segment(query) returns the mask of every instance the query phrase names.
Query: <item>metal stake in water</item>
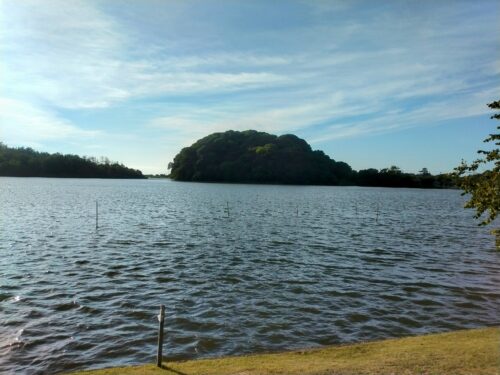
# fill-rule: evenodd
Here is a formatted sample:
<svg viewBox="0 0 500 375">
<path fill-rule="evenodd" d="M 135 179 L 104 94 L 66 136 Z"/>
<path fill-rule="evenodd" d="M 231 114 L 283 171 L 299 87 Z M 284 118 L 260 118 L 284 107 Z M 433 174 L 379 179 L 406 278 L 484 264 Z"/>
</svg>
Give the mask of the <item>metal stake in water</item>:
<svg viewBox="0 0 500 375">
<path fill-rule="evenodd" d="M 162 347 L 163 349 L 164 328 L 165 306 L 161 304 L 160 309 L 160 314 L 158 315 L 159 325 L 158 339 L 157 360 L 157 367 L 162 367 Z"/>
</svg>

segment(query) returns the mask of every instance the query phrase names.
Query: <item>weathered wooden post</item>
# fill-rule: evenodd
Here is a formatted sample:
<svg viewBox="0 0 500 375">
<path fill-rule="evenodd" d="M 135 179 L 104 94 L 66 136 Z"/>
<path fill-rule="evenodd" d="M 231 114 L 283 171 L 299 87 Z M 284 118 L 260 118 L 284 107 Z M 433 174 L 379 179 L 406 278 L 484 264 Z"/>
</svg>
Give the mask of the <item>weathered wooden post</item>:
<svg viewBox="0 0 500 375">
<path fill-rule="evenodd" d="M 158 339 L 157 360 L 157 367 L 162 367 L 162 353 L 164 332 L 164 324 L 165 310 L 165 306 L 161 304 L 160 309 L 160 314 L 158 315 L 159 325 Z"/>
</svg>

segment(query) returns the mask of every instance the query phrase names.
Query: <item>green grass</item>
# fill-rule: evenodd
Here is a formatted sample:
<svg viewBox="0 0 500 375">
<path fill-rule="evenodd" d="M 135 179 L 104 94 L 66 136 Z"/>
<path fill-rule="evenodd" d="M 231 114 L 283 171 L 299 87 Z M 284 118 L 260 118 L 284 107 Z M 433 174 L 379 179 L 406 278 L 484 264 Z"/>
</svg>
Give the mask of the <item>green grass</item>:
<svg viewBox="0 0 500 375">
<path fill-rule="evenodd" d="M 106 369 L 73 373 L 73 375 L 223 375 L 253 375 L 286 374 L 322 375 L 331 374 L 341 375 L 365 374 L 404 375 L 415 374 L 458 375 L 462 374 L 479 375 L 483 374 L 500 375 L 500 328 L 485 328 L 481 329 L 468 330 L 363 343 L 273 354 L 265 354 L 164 363 L 163 369 L 150 365 Z"/>
</svg>

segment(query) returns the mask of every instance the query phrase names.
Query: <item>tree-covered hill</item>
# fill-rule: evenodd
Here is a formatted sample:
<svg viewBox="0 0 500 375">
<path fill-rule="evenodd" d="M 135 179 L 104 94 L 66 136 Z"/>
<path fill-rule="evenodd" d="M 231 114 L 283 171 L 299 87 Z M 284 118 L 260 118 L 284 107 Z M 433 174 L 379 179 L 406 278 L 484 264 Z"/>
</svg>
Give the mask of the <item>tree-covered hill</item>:
<svg viewBox="0 0 500 375">
<path fill-rule="evenodd" d="M 245 131 L 230 131 L 212 134 L 199 140 L 189 147 L 183 148 L 169 165 L 171 179 L 182 181 L 221 182 L 295 184 L 380 186 L 399 187 L 416 187 L 431 188 L 452 186 L 451 179 L 445 176 L 431 176 L 425 168 L 420 175 L 404 173 L 396 167 L 381 170 L 371 169 L 355 172 L 347 163 L 333 160 L 321 151 L 312 149 L 306 141 L 290 134 L 279 136 L 253 130 Z"/>
<path fill-rule="evenodd" d="M 145 178 L 141 171 L 128 168 L 123 165 L 116 162 L 112 163 L 108 159 L 104 158 L 99 161 L 95 158 L 82 157 L 75 155 L 52 154 L 43 152 L 38 152 L 30 148 L 12 148 L 0 143 L 0 176 L 31 177 L 63 177 L 86 178 Z"/>
<path fill-rule="evenodd" d="M 183 181 L 209 181 L 296 184 L 339 184 L 348 181 L 352 172 L 351 168 L 345 163 L 332 160 L 321 151 L 313 151 L 305 141 L 293 135 L 287 135 L 277 136 L 252 130 L 242 132 L 230 131 L 222 133 L 215 133 L 201 139 L 189 147 L 182 149 L 171 164 L 171 178 Z"/>
</svg>

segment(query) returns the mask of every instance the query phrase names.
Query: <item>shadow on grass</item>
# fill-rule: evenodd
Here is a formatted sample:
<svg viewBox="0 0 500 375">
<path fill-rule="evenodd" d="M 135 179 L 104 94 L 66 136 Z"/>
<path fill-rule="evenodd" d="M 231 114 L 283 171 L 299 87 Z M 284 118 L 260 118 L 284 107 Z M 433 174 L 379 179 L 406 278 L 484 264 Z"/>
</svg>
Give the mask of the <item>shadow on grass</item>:
<svg viewBox="0 0 500 375">
<path fill-rule="evenodd" d="M 190 375 L 188 374 L 175 369 L 169 367 L 165 364 L 162 363 L 161 368 L 161 369 L 166 370 L 175 374 L 180 375 Z"/>
</svg>

